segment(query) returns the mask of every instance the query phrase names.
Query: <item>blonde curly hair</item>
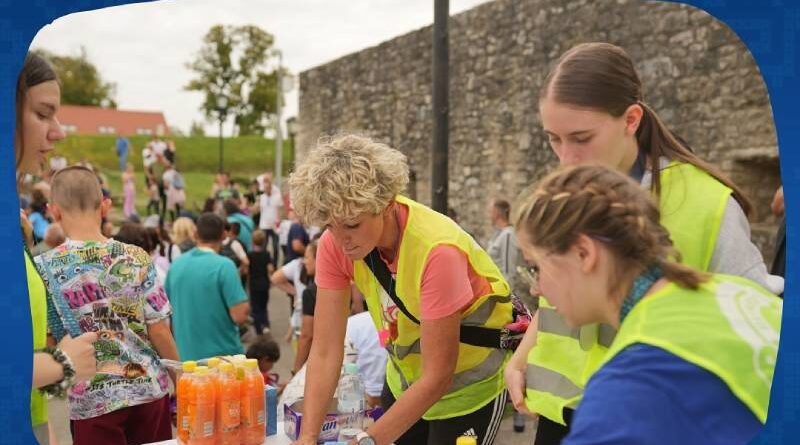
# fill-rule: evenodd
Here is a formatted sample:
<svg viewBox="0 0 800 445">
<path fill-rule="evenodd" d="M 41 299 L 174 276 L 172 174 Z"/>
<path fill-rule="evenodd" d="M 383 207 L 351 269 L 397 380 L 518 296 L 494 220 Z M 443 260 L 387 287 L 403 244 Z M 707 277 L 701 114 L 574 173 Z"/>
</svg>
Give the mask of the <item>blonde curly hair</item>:
<svg viewBox="0 0 800 445">
<path fill-rule="evenodd" d="M 400 193 L 404 190 L 410 179 L 406 156 L 397 150 L 364 136 L 346 134 L 329 138 L 321 139 L 305 161 L 298 165 L 288 181 L 294 210 L 307 223 L 322 226 L 353 221 L 363 214 L 378 215 Z"/>
<path fill-rule="evenodd" d="M 172 241 L 178 245 L 188 239 L 194 241 L 196 237 L 196 225 L 190 218 L 184 217 L 179 217 L 174 221 L 172 228 L 173 235 L 172 236 Z"/>
</svg>

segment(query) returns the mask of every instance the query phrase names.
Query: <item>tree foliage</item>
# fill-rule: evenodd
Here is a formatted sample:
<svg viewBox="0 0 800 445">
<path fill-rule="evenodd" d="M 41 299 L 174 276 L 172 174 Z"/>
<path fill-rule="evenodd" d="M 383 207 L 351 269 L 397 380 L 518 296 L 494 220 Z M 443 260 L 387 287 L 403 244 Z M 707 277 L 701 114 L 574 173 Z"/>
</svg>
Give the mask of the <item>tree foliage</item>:
<svg viewBox="0 0 800 445">
<path fill-rule="evenodd" d="M 108 108 L 116 108 L 117 104 L 115 99 L 116 91 L 116 83 L 104 81 L 97 67 L 89 60 L 85 47 L 81 47 L 80 55 L 76 56 L 57 55 L 44 50 L 36 51 L 50 61 L 58 75 L 61 85 L 61 100 L 63 104 L 92 106 L 98 106 Z"/>
<path fill-rule="evenodd" d="M 189 136 L 194 137 L 198 137 L 205 136 L 205 130 L 201 122 L 193 121 L 192 122 L 189 131 Z"/>
<path fill-rule="evenodd" d="M 189 91 L 197 91 L 203 93 L 205 97 L 200 109 L 208 121 L 219 119 L 221 111 L 224 116 L 233 116 L 238 135 L 263 135 L 266 129 L 274 122 L 276 110 L 277 84 L 278 68 L 269 68 L 270 63 L 278 53 L 273 47 L 274 39 L 272 35 L 257 26 L 249 25 L 236 27 L 232 26 L 215 25 L 205 35 L 201 49 L 187 67 L 197 75 L 184 88 Z M 218 111 L 217 99 L 221 96 L 227 99 L 227 106 Z"/>
</svg>

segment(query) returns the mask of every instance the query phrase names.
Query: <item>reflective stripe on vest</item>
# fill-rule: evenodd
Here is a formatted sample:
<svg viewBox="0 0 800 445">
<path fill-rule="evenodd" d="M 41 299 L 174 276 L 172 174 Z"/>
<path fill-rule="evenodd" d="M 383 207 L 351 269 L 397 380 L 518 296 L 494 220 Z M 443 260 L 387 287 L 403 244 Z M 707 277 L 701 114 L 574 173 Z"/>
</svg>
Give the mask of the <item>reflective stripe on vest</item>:
<svg viewBox="0 0 800 445">
<path fill-rule="evenodd" d="M 730 189 L 702 170 L 690 164 L 671 162 L 661 173 L 661 194 L 659 200 L 661 223 L 669 232 L 674 245 L 681 254 L 683 263 L 700 270 L 708 270 L 725 208 L 731 193 Z M 532 375 L 528 378 L 536 380 L 539 370 L 543 369 L 564 376 L 564 380 L 581 388 L 599 366 L 613 341 L 615 333 L 612 327 L 603 324 L 585 326 L 579 329 L 571 329 L 542 297 L 540 301 L 537 343 L 528 354 L 529 367 L 533 367 Z M 545 377 L 545 381 L 551 381 L 561 386 L 547 387 L 540 383 L 536 384 L 537 390 L 529 389 L 526 399 L 528 409 L 564 425 L 562 414 L 564 407 L 576 407 L 580 397 L 571 396 L 572 392 L 560 392 L 566 385 L 559 381 Z"/>
<path fill-rule="evenodd" d="M 488 294 L 476 296 L 476 300 L 463 314 L 460 324 L 498 329 L 511 322 L 510 289 L 498 268 L 475 240 L 450 219 L 422 205 L 398 195 L 395 201 L 408 207 L 409 213 L 399 248 L 395 291 L 413 317 L 420 318 L 420 293 L 421 279 L 429 252 L 438 245 L 451 245 L 464 252 L 473 271 L 487 280 L 491 288 Z M 487 404 L 504 390 L 503 369 L 510 356 L 508 351 L 473 346 L 460 343 L 458 358 L 452 382 L 445 395 L 422 416 L 427 420 L 445 419 L 465 415 Z M 397 321 L 397 337 L 388 347 L 387 384 L 397 400 L 407 388 L 420 378 L 422 371 L 422 359 L 419 326 L 398 310 Z M 354 262 L 354 282 L 365 297 L 374 323 L 379 329 L 383 329 L 381 301 L 389 298 L 362 259 Z"/>
<path fill-rule="evenodd" d="M 483 326 L 489 319 L 498 303 L 504 302 L 508 301 L 508 297 L 495 296 L 491 296 L 486 299 L 484 304 L 479 307 L 476 311 L 463 319 L 460 324 L 467 326 Z M 387 346 L 392 348 L 392 352 L 401 360 L 411 353 L 421 354 L 420 339 L 418 339 L 408 346 L 392 345 Z"/>
<path fill-rule="evenodd" d="M 605 363 L 627 347 L 634 344 L 648 344 L 667 351 L 716 375 L 742 403 L 746 405 L 763 424 L 766 420 L 770 391 L 777 355 L 782 307 L 782 300 L 755 284 L 742 278 L 715 274 L 712 280 L 701 285 L 698 290 L 689 290 L 670 284 L 652 294 L 637 304 L 625 319 L 612 346 L 601 364 Z"/>
<path fill-rule="evenodd" d="M 561 374 L 546 368 L 535 365 L 528 365 L 526 372 L 526 384 L 528 389 L 536 391 L 550 391 L 554 389 L 565 398 L 570 399 L 581 396 L 583 389 L 573 383 Z"/>
</svg>

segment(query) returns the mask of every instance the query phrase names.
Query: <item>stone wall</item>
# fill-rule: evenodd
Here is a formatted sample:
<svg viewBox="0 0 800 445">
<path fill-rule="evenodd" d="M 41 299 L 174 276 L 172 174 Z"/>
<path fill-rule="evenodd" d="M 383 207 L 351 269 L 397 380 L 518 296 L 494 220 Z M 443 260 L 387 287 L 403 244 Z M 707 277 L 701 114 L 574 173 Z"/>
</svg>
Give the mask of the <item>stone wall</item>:
<svg viewBox="0 0 800 445">
<path fill-rule="evenodd" d="M 772 259 L 771 233 L 776 226 L 768 208 L 773 193 L 780 182 L 775 131 L 766 87 L 750 53 L 728 27 L 701 10 L 684 4 L 630 1 L 496 0 L 450 18 L 450 112 L 449 203 L 459 213 L 459 222 L 484 242 L 491 232 L 486 210 L 492 197 L 501 197 L 513 202 L 520 192 L 556 165 L 539 122 L 537 99 L 542 81 L 555 59 L 569 47 L 585 41 L 607 41 L 624 47 L 634 60 L 644 85 L 645 99 L 674 131 L 688 142 L 699 155 L 720 167 L 741 185 L 758 209 L 752 228 L 766 258 Z M 353 130 L 381 140 L 407 153 L 414 176 L 408 193 L 423 203 L 430 203 L 432 30 L 429 26 L 301 73 L 298 148 L 299 160 L 321 135 Z"/>
</svg>

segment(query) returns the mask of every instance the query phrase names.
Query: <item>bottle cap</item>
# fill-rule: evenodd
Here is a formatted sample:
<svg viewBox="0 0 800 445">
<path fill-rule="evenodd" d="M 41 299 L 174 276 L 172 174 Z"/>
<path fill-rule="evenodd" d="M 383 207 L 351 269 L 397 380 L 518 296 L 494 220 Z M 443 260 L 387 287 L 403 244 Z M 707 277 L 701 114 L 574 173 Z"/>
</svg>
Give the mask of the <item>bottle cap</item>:
<svg viewBox="0 0 800 445">
<path fill-rule="evenodd" d="M 197 365 L 198 364 L 194 361 L 187 361 L 182 363 L 182 371 L 185 372 L 192 372 L 196 369 Z"/>
<path fill-rule="evenodd" d="M 214 369 L 218 367 L 220 363 L 220 359 L 217 357 L 212 357 L 207 360 L 208 367 L 211 369 Z"/>
<path fill-rule="evenodd" d="M 477 441 L 476 437 L 472 436 L 462 436 L 456 439 L 456 445 L 477 445 Z"/>
<path fill-rule="evenodd" d="M 229 373 L 233 372 L 234 369 L 233 364 L 227 362 L 223 362 L 219 364 L 219 370 L 224 373 Z"/>
<path fill-rule="evenodd" d="M 245 368 L 248 369 L 258 369 L 258 360 L 254 359 L 247 359 L 245 363 Z"/>
<path fill-rule="evenodd" d="M 195 368 L 195 372 L 196 374 L 201 376 L 209 374 L 208 373 L 208 367 L 204 366 L 198 366 Z"/>
</svg>

